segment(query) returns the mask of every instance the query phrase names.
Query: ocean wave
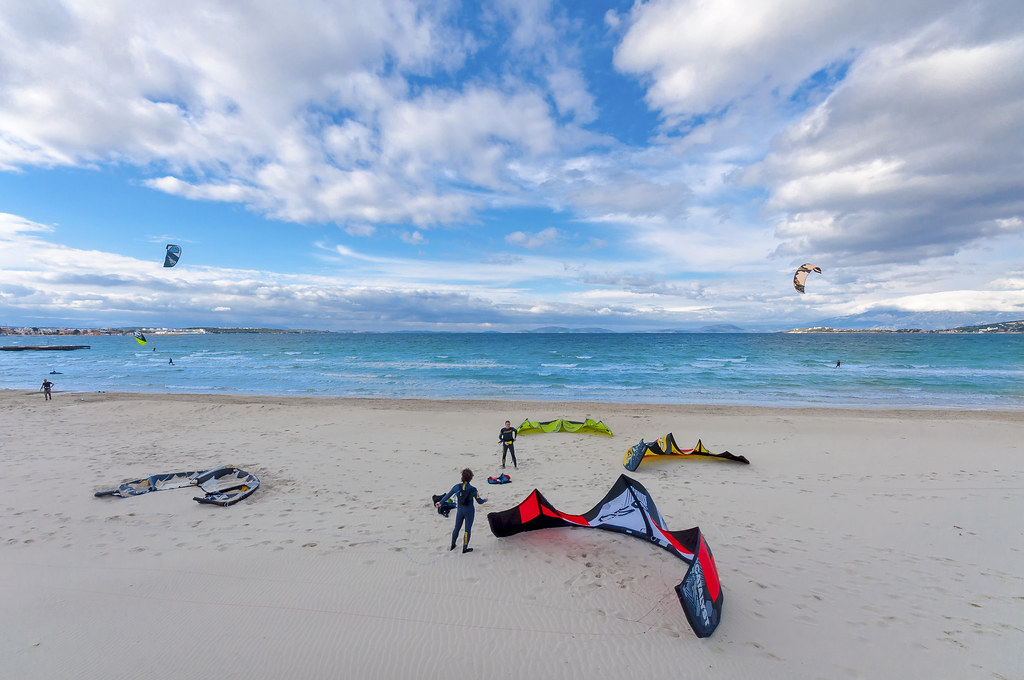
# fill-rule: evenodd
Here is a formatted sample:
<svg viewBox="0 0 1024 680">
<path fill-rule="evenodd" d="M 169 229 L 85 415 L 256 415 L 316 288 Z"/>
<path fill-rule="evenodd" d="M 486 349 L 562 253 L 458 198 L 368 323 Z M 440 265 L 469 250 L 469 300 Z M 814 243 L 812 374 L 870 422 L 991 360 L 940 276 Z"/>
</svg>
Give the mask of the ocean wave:
<svg viewBox="0 0 1024 680">
<path fill-rule="evenodd" d="M 113 391 L 348 395 L 385 398 L 470 398 L 731 404 L 1024 409 L 1024 336 L 985 337 L 924 335 L 911 338 L 892 335 L 804 337 L 781 334 L 743 334 L 724 336 L 611 335 L 591 338 L 505 334 L 281 335 L 182 336 L 160 346 L 157 353 L 127 348 L 122 338 L 95 338 L 90 350 L 67 356 L 31 356 L 26 353 L 0 353 L 0 389 L 37 389 L 42 376 L 56 369 L 60 388 Z M 167 355 L 174 357 L 173 373 L 167 368 Z M 835 358 L 844 360 L 840 369 L 834 369 Z"/>
</svg>

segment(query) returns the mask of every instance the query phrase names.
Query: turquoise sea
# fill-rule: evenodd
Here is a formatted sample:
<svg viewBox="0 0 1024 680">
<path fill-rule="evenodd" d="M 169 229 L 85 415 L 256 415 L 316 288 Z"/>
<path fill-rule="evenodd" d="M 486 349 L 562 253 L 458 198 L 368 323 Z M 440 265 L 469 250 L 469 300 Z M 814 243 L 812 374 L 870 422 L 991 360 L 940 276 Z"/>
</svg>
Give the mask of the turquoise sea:
<svg viewBox="0 0 1024 680">
<path fill-rule="evenodd" d="M 247 334 L 150 335 L 148 346 L 139 346 L 131 336 L 67 337 L 1 337 L 0 344 L 90 344 L 89 350 L 0 352 L 0 388 L 33 391 L 49 376 L 58 392 L 95 392 L 99 391 L 250 394 L 403 398 L 510 399 L 651 403 L 974 409 L 1024 409 L 1024 335 L 888 334 L 648 334 L 432 333 L 358 334 L 339 333 Z"/>
</svg>

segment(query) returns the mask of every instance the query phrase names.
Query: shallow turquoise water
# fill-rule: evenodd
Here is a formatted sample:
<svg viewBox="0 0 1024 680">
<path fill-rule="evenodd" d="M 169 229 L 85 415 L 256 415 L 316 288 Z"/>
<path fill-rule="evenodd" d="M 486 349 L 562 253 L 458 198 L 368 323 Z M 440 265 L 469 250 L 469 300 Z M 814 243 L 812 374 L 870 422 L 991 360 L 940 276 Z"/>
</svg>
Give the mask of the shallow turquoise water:
<svg viewBox="0 0 1024 680">
<path fill-rule="evenodd" d="M 3 337 L 0 344 L 90 344 L 92 349 L 67 352 L 0 352 L 0 388 L 33 391 L 48 376 L 60 391 L 194 392 L 406 398 L 516 399 L 622 402 L 893 407 L 905 408 L 1024 409 L 1024 335 L 837 334 L 314 334 L 151 335 L 149 345 L 141 347 L 129 336 L 38 338 Z"/>
</svg>

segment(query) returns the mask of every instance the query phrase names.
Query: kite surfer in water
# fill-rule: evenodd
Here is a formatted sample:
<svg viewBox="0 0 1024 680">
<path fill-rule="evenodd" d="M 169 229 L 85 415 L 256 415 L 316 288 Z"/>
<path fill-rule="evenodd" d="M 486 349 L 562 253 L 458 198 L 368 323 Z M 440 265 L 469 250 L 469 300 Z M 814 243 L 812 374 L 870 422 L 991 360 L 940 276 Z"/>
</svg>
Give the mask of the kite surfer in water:
<svg viewBox="0 0 1024 680">
<path fill-rule="evenodd" d="M 507 420 L 504 427 L 500 430 L 499 438 L 502 448 L 502 457 L 501 468 L 505 469 L 506 458 L 507 454 L 511 454 L 513 465 L 517 470 L 517 462 L 514 448 L 514 444 L 517 434 L 516 428 L 512 427 L 509 420 Z"/>
<path fill-rule="evenodd" d="M 455 549 L 459 532 L 465 522 L 465 533 L 462 553 L 466 553 L 474 551 L 469 546 L 472 525 L 475 517 L 475 508 L 472 501 L 482 504 L 486 502 L 487 498 L 480 498 L 477 489 L 470 484 L 474 473 L 467 468 L 461 471 L 461 483 L 454 485 L 450 491 L 435 504 L 436 508 L 453 496 L 456 500 L 456 510 L 455 527 L 452 533 L 450 551 Z"/>
</svg>

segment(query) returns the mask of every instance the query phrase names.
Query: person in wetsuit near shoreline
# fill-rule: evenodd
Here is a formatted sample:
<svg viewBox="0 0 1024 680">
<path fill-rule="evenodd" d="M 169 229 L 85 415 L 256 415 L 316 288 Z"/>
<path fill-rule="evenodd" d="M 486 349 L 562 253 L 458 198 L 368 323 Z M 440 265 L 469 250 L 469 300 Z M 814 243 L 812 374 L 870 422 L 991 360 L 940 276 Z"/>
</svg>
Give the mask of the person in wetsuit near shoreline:
<svg viewBox="0 0 1024 680">
<path fill-rule="evenodd" d="M 511 427 L 510 421 L 505 421 L 505 427 L 501 429 L 499 436 L 502 448 L 502 455 L 501 468 L 504 469 L 506 462 L 506 455 L 510 453 L 514 468 L 517 468 L 517 462 L 514 448 L 514 444 L 517 434 L 516 428 Z"/>
<path fill-rule="evenodd" d="M 488 500 L 479 496 L 477 489 L 470 484 L 474 473 L 469 468 L 461 470 L 461 483 L 454 485 L 450 491 L 435 504 L 436 508 L 453 496 L 456 500 L 456 511 L 455 526 L 452 535 L 450 550 L 455 550 L 458 535 L 465 522 L 465 533 L 462 553 L 466 553 L 474 551 L 469 546 L 472 526 L 475 516 L 474 500 L 481 505 Z"/>
</svg>

